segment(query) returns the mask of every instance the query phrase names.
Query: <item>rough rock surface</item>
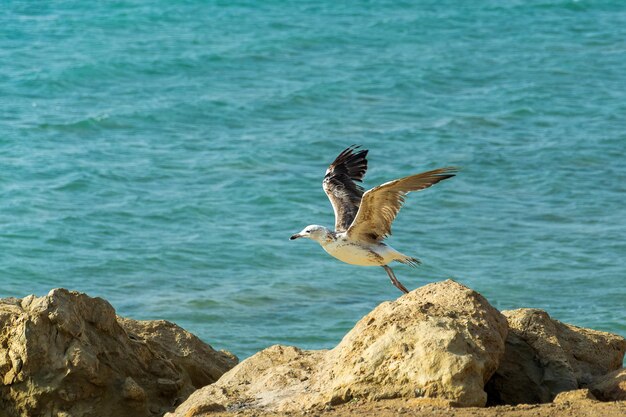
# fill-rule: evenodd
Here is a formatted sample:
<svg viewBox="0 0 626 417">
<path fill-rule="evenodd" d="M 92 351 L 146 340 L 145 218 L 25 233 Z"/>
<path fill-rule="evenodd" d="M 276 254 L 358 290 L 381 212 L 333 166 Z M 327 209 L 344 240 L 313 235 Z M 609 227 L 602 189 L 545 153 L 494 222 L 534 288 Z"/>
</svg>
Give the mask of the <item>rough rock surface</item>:
<svg viewBox="0 0 626 417">
<path fill-rule="evenodd" d="M 56 416 L 95 416 L 137 417 L 163 414 L 178 404 L 196 389 L 216 381 L 221 375 L 237 363 L 236 357 L 226 352 L 218 352 L 178 326 L 164 321 L 142 322 L 117 317 L 112 306 L 104 300 L 57 288 L 44 297 L 29 296 L 22 299 L 0 299 L 0 417 L 51 415 Z"/>
<path fill-rule="evenodd" d="M 596 401 L 596 397 L 591 393 L 589 389 L 585 388 L 571 391 L 565 391 L 557 394 L 553 401 L 555 404 L 568 403 L 580 401 Z"/>
<path fill-rule="evenodd" d="M 458 283 L 449 280 L 423 287 L 393 302 L 383 303 L 361 320 L 327 356 L 330 367 L 331 382 L 326 388 L 331 390 L 331 397 L 344 402 L 356 397 L 368 397 L 374 399 L 405 397 L 445 398 L 461 406 L 484 406 L 487 398 L 483 388 L 486 382 L 496 370 L 504 349 L 507 327 L 505 318 L 478 293 Z"/>
<path fill-rule="evenodd" d="M 336 405 L 352 400 L 394 398 L 440 398 L 451 404 L 461 406 L 483 406 L 488 398 L 482 387 L 496 369 L 503 352 L 507 329 L 506 319 L 478 293 L 458 283 L 449 280 L 428 285 L 403 296 L 396 301 L 383 303 L 358 322 L 337 347 L 329 351 L 303 351 L 293 347 L 273 346 L 249 358 L 223 376 L 217 383 L 196 391 L 172 415 L 188 417 L 214 411 L 247 408 L 280 411 L 293 411 L 326 405 Z"/>
<path fill-rule="evenodd" d="M 622 368 L 601 377 L 593 381 L 589 386 L 592 393 L 599 399 L 605 401 L 626 401 L 626 368 Z"/>
<path fill-rule="evenodd" d="M 536 309 L 519 309 L 510 311 L 502 311 L 509 323 L 509 332 L 506 342 L 506 351 L 498 369 L 486 387 L 489 394 L 489 403 L 496 404 L 543 403 L 552 401 L 558 393 L 577 389 L 586 386 L 595 378 L 621 367 L 626 347 L 626 340 L 618 335 L 578 327 L 553 320 L 545 311 Z"/>
</svg>

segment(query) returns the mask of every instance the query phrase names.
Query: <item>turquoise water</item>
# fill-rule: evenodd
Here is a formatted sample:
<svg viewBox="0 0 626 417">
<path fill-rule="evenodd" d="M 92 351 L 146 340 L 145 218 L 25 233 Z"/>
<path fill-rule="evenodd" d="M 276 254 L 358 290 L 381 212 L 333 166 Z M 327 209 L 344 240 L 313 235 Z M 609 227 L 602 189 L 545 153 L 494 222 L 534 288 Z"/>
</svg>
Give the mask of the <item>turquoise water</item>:
<svg viewBox="0 0 626 417">
<path fill-rule="evenodd" d="M 333 226 L 333 213 L 320 184 L 325 168 L 342 148 L 357 142 L 370 150 L 366 188 L 390 179 L 450 164 L 464 168 L 459 176 L 411 197 L 395 223 L 391 245 L 424 261 L 419 270 L 397 265 L 397 277 L 409 288 L 451 277 L 480 291 L 498 308 L 537 307 L 566 322 L 626 334 L 626 3 L 615 1 L 379 1 L 339 3 L 330 1 L 102 1 L 4 2 L 0 14 L 0 296 L 42 295 L 58 286 L 107 298 L 122 316 L 172 320 L 219 348 L 226 348 L 243 357 L 276 342 L 311 348 L 332 347 L 356 321 L 379 303 L 400 296 L 382 269 L 351 266 L 332 259 L 311 241 L 289 242 L 288 237 L 310 223 Z"/>
</svg>

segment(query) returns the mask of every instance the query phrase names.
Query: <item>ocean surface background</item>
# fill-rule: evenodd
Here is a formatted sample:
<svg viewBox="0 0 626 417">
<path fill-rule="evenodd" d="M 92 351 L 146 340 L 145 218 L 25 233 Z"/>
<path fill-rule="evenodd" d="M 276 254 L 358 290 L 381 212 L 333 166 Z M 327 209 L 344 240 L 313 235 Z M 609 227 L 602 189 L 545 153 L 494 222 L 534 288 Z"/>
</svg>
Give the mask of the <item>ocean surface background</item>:
<svg viewBox="0 0 626 417">
<path fill-rule="evenodd" d="M 409 197 L 395 224 L 391 245 L 424 261 L 417 270 L 399 264 L 394 271 L 409 289 L 449 277 L 477 289 L 497 308 L 537 307 L 566 322 L 626 335 L 626 7 L 625 1 L 362 1 L 343 4 L 332 1 L 127 1 L 93 2 L 61 0 L 48 2 L 5 1 L 0 8 L 0 297 L 46 294 L 52 288 L 63 287 L 106 298 L 124 317 L 172 320 L 218 348 L 228 349 L 243 358 L 274 343 L 294 344 L 304 348 L 332 348 L 360 317 L 382 302 L 400 296 L 382 269 L 351 266 L 330 258 L 315 242 L 287 240 L 306 224 L 334 225 L 333 212 L 320 185 L 326 167 L 345 146 L 359 143 L 370 150 L 366 189 L 394 178 L 448 165 L 463 167 L 459 176 Z"/>
</svg>

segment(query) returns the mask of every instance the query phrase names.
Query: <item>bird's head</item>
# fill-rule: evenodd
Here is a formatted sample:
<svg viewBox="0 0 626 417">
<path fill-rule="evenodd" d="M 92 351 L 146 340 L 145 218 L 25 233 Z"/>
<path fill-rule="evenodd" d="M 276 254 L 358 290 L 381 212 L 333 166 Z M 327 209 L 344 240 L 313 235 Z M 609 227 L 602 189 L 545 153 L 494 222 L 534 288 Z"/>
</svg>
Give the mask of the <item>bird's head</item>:
<svg viewBox="0 0 626 417">
<path fill-rule="evenodd" d="M 323 240 L 325 240 L 328 235 L 329 231 L 326 227 L 317 225 L 310 225 L 305 227 L 302 231 L 291 236 L 289 240 L 294 240 L 300 238 L 308 238 L 320 242 Z"/>
</svg>

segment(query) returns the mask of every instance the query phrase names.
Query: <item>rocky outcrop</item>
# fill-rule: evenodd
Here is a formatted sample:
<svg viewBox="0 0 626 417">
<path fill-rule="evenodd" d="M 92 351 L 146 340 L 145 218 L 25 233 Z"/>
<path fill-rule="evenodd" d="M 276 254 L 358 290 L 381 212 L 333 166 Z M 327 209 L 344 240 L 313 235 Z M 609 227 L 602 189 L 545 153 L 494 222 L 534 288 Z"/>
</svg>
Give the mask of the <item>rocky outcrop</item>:
<svg viewBox="0 0 626 417">
<path fill-rule="evenodd" d="M 112 306 L 104 300 L 57 288 L 44 297 L 29 296 L 23 299 L 0 299 L 0 417 L 45 415 L 64 416 L 96 416 L 137 417 L 163 414 L 181 402 L 196 389 L 214 382 L 237 363 L 236 357 L 226 352 L 218 352 L 178 326 L 164 321 L 138 321 L 117 317 Z"/>
<path fill-rule="evenodd" d="M 498 369 L 486 387 L 491 404 L 543 403 L 552 401 L 557 394 L 587 386 L 595 378 L 621 367 L 626 347 L 626 340 L 618 335 L 573 326 L 552 319 L 545 311 L 536 309 L 520 309 L 502 312 L 508 319 L 509 333 L 506 342 L 506 350 Z"/>
<path fill-rule="evenodd" d="M 594 380 L 589 386 L 592 393 L 599 399 L 603 401 L 626 401 L 626 368 L 622 368 Z"/>
<path fill-rule="evenodd" d="M 383 303 L 361 320 L 327 356 L 330 384 L 326 385 L 332 399 L 337 399 L 344 402 L 356 397 L 382 398 L 415 397 L 445 398 L 461 406 L 484 406 L 487 398 L 483 388 L 485 383 L 495 371 L 504 349 L 507 327 L 505 318 L 478 293 L 458 283 L 449 280 L 444 282 L 427 285 L 393 302 Z"/>
<path fill-rule="evenodd" d="M 626 348 L 626 339 L 616 335 L 573 326 L 553 320 L 543 310 L 523 309 L 499 313 L 479 293 L 450 280 L 424 286 L 391 302 L 383 303 L 361 319 L 333 350 L 308 351 L 286 346 L 272 346 L 236 365 L 237 359 L 227 352 L 218 352 L 178 326 L 164 321 L 137 321 L 119 317 L 105 300 L 66 290 L 52 290 L 48 296 L 0 300 L 0 417 L 52 415 L 63 417 L 99 416 L 139 417 L 165 414 L 170 417 L 198 417 L 213 414 L 271 415 L 311 410 L 315 412 L 374 403 L 378 400 L 400 401 L 412 407 L 434 407 L 455 415 L 450 407 L 550 402 L 556 411 L 582 408 L 596 411 L 598 401 L 626 400 L 626 371 L 620 368 Z M 520 405 L 514 409 L 525 410 L 530 406 Z M 510 405 L 495 408 L 508 411 Z"/>
<path fill-rule="evenodd" d="M 357 323 L 336 348 L 329 351 L 303 351 L 294 347 L 274 346 L 252 356 L 224 375 L 217 383 L 197 391 L 170 415 L 190 417 L 218 410 L 248 408 L 281 411 L 292 411 L 326 405 L 336 405 L 352 400 L 394 398 L 440 398 L 449 404 L 461 406 L 483 406 L 488 398 L 482 387 L 496 369 L 503 353 L 507 329 L 506 319 L 478 293 L 458 283 L 449 280 L 428 285 L 412 292 L 394 301 L 381 304 Z"/>
</svg>

